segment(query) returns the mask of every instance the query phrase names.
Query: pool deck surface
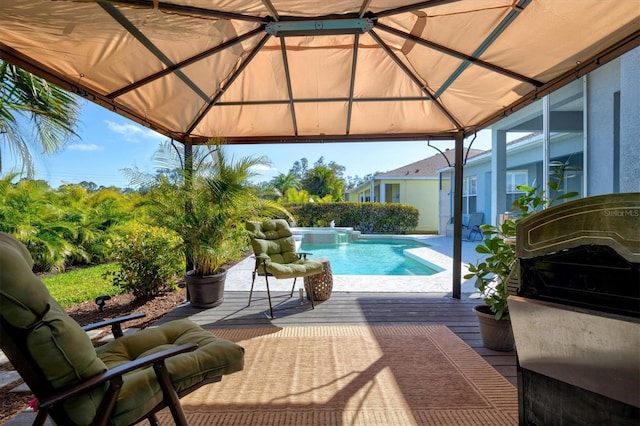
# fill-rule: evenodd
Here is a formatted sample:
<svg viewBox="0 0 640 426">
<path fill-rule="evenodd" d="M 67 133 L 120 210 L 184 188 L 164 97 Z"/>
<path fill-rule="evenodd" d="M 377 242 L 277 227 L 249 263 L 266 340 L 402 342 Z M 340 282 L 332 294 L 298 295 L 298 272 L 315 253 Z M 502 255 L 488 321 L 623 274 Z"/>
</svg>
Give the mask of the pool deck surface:
<svg viewBox="0 0 640 426">
<path fill-rule="evenodd" d="M 412 275 L 333 275 L 333 291 L 340 292 L 387 292 L 410 293 L 447 293 L 452 291 L 453 245 L 453 240 L 451 236 L 431 235 L 416 235 L 411 237 L 429 245 L 429 247 L 423 247 L 410 250 L 412 257 L 422 258 L 444 270 L 431 276 Z M 249 256 L 228 271 L 225 286 L 225 291 L 249 291 L 251 286 L 251 277 L 255 261 Z M 468 263 L 475 263 L 483 257 L 474 250 L 480 241 L 462 241 L 462 258 L 461 275 L 464 276 L 468 271 Z M 270 279 L 269 283 L 271 291 L 290 291 L 292 286 L 292 279 Z M 463 280 L 460 292 L 470 294 L 478 292 L 474 286 L 474 280 Z M 266 291 L 266 285 L 263 277 L 256 277 L 254 291 Z M 296 283 L 296 289 L 302 284 Z M 375 258 L 370 260 L 375 263 Z M 363 234 L 363 238 L 369 237 Z M 391 237 L 385 234 L 385 238 Z"/>
</svg>

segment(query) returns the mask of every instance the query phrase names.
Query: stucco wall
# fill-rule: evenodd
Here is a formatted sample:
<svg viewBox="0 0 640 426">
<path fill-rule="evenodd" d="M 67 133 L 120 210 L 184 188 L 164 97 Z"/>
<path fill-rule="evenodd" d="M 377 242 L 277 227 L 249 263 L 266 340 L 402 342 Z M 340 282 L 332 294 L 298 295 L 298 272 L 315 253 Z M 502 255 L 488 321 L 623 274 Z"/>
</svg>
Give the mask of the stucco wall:
<svg viewBox="0 0 640 426">
<path fill-rule="evenodd" d="M 613 125 L 614 109 L 614 93 L 620 90 L 620 60 L 619 58 L 588 74 L 587 92 L 588 106 L 587 133 L 589 149 L 587 162 L 588 184 L 588 195 L 596 195 L 614 192 L 613 175 L 614 153 L 613 137 L 614 131 Z"/>
<path fill-rule="evenodd" d="M 428 180 L 391 180 L 383 182 L 391 184 L 400 184 L 400 203 L 410 205 L 419 209 L 420 213 L 418 226 L 416 231 L 437 233 L 439 221 L 439 209 L 437 203 L 439 196 L 439 183 L 437 179 L 432 179 Z"/>
<path fill-rule="evenodd" d="M 439 182 L 437 178 L 432 179 L 384 179 L 376 181 L 376 194 L 379 189 L 380 184 L 384 184 L 386 193 L 385 202 L 389 203 L 395 202 L 394 197 L 397 190 L 399 197 L 397 202 L 415 207 L 420 211 L 419 222 L 415 232 L 432 233 L 438 233 L 439 215 L 438 201 L 439 193 Z M 347 201 L 360 202 L 359 197 L 360 193 L 355 192 L 348 194 Z"/>
<path fill-rule="evenodd" d="M 640 192 L 640 86 L 638 80 L 640 73 L 640 47 L 632 51 L 594 71 L 588 75 L 588 142 L 589 146 L 588 167 L 588 195 L 596 195 L 614 192 L 614 92 L 620 92 L 620 140 L 619 187 L 621 192 Z"/>
<path fill-rule="evenodd" d="M 621 178 L 620 187 L 620 192 L 640 192 L 640 46 L 620 58 L 620 70 L 621 106 L 620 119 L 621 123 L 620 146 L 621 155 L 620 162 L 620 174 Z"/>
</svg>

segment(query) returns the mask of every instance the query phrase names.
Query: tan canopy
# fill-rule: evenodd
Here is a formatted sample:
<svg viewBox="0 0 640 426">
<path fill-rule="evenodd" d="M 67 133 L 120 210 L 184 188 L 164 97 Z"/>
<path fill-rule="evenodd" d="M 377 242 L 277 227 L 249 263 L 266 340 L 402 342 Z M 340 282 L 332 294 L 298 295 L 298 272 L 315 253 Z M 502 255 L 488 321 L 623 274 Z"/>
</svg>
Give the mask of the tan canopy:
<svg viewBox="0 0 640 426">
<path fill-rule="evenodd" d="M 455 139 L 454 238 L 453 297 L 460 298 L 460 283 L 463 138 L 483 128 L 640 45 L 640 0 L 171 0 L 90 1 L 2 0 L 0 10 L 0 57 L 185 144 L 187 150 L 211 137 L 223 138 L 228 143 L 243 143 Z"/>
<path fill-rule="evenodd" d="M 223 137 L 229 143 L 269 143 L 291 141 L 398 140 L 446 138 L 470 134 L 638 45 L 640 4 L 639 0 L 440 0 L 420 1 L 398 0 L 187 0 L 77 1 L 3 0 L 0 10 L 0 57 L 172 138 L 181 142 L 201 143 L 209 137 Z"/>
</svg>

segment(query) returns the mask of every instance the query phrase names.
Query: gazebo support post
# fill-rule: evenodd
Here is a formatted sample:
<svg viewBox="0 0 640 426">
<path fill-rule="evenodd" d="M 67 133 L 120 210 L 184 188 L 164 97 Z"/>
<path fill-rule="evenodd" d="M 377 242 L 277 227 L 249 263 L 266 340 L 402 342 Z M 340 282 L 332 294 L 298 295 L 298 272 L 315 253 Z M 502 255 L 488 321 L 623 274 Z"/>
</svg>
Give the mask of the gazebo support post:
<svg viewBox="0 0 640 426">
<path fill-rule="evenodd" d="M 185 184 L 189 191 L 192 191 L 193 179 L 193 147 L 192 140 L 187 137 L 184 142 L 184 156 Z M 194 268 L 192 261 L 191 253 L 187 246 L 186 253 L 185 274 Z M 191 204 L 189 200 L 185 200 L 185 212 L 189 213 L 191 208 Z M 186 296 L 186 300 L 190 302 L 189 286 L 186 286 L 187 291 Z"/>
<path fill-rule="evenodd" d="M 453 216 L 454 220 L 453 225 L 453 256 L 452 279 L 452 296 L 457 299 L 461 299 L 461 263 L 462 241 L 462 203 L 464 147 L 463 145 L 464 135 L 463 131 L 456 132 L 455 144 L 454 183 L 454 207 Z"/>
</svg>

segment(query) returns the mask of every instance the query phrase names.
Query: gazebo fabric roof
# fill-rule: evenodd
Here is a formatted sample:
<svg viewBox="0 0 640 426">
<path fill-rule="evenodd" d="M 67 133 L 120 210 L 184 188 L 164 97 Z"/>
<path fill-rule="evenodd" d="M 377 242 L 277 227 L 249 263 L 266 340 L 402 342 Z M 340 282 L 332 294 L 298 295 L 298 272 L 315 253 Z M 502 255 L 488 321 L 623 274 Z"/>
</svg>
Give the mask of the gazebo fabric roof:
<svg viewBox="0 0 640 426">
<path fill-rule="evenodd" d="M 636 0 L 433 0 L 429 1 L 385 0 L 295 0 L 79 1 L 3 0 L 0 9 L 0 57 L 176 140 L 197 144 L 217 136 L 229 143 L 256 143 L 377 140 L 449 139 L 473 133 L 640 44 L 640 2 Z M 298 35 L 282 36 L 266 32 L 291 30 Z M 364 33 L 351 34 L 364 26 Z"/>
</svg>

